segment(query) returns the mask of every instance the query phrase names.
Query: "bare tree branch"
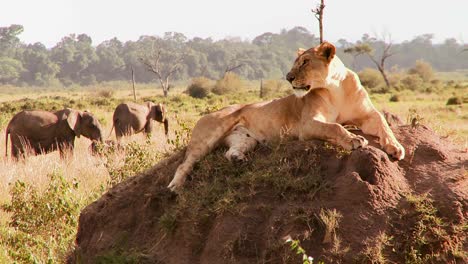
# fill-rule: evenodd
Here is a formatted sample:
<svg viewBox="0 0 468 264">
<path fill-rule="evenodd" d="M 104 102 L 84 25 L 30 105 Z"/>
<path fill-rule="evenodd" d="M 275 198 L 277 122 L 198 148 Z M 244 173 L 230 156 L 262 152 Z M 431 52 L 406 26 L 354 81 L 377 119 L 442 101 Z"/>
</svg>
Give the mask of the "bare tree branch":
<svg viewBox="0 0 468 264">
<path fill-rule="evenodd" d="M 185 52 L 181 53 L 170 53 L 171 58 L 166 58 L 164 62 L 161 61 L 163 56 L 163 51 L 160 47 L 155 50 L 154 43 L 152 43 L 151 54 L 144 57 L 140 57 L 139 60 L 145 65 L 147 70 L 155 74 L 160 84 L 163 89 L 164 96 L 167 96 L 169 91 L 170 81 L 171 76 L 179 70 L 185 58 L 186 54 Z"/>
</svg>

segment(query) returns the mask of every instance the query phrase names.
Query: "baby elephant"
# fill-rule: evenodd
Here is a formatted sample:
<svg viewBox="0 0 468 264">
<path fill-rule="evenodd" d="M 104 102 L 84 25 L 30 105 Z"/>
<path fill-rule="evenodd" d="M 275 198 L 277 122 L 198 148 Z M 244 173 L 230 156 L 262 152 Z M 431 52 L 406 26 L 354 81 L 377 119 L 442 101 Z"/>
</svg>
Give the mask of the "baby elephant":
<svg viewBox="0 0 468 264">
<path fill-rule="evenodd" d="M 166 108 L 161 104 L 155 104 L 152 102 L 146 102 L 145 105 L 141 105 L 129 102 L 130 103 L 123 103 L 117 106 L 114 112 L 113 119 L 113 123 L 117 140 L 120 141 L 122 136 L 136 134 L 144 131 L 144 133 L 150 134 L 152 130 L 152 124 L 151 120 L 155 120 L 164 124 L 165 134 L 168 135 L 168 121 L 166 115 Z"/>
<path fill-rule="evenodd" d="M 8 136 L 10 133 L 11 147 L 11 155 L 16 159 L 25 154 L 29 148 L 34 155 L 59 150 L 62 158 L 66 150 L 73 150 L 75 137 L 83 136 L 92 140 L 102 141 L 102 130 L 99 121 L 89 112 L 83 112 L 67 108 L 53 113 L 41 110 L 25 111 L 21 111 L 14 116 L 9 123 L 6 130 L 6 156 L 8 151 Z"/>
</svg>

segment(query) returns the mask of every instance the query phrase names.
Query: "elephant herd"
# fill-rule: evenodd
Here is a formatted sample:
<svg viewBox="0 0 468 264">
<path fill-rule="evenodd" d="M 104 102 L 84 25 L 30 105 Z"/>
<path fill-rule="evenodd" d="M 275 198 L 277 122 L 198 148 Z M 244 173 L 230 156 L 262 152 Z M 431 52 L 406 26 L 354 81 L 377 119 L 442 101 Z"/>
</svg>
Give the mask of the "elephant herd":
<svg viewBox="0 0 468 264">
<path fill-rule="evenodd" d="M 6 147 L 5 155 L 8 156 L 8 135 L 10 135 L 11 147 L 11 156 L 15 159 L 22 157 L 27 153 L 34 155 L 51 152 L 58 149 L 62 158 L 67 153 L 73 153 L 75 137 L 83 136 L 89 139 L 93 142 L 92 147 L 97 142 L 103 142 L 103 130 L 97 118 L 88 111 L 80 111 L 68 108 L 59 111 L 51 112 L 40 110 L 25 110 L 14 115 L 8 124 L 5 137 Z M 123 103 L 118 105 L 115 110 L 113 116 L 113 126 L 118 143 L 123 136 L 128 136 L 142 132 L 149 134 L 152 130 L 152 119 L 164 124 L 165 134 L 168 135 L 168 122 L 165 105 L 161 104 L 155 104 L 152 102 L 147 102 L 143 105 L 132 103 Z"/>
</svg>

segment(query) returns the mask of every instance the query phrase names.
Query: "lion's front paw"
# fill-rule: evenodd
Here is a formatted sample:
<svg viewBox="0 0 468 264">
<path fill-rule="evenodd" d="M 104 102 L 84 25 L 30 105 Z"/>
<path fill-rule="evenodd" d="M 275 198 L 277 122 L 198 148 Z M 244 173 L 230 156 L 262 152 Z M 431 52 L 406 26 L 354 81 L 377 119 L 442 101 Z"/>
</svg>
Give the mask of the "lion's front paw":
<svg viewBox="0 0 468 264">
<path fill-rule="evenodd" d="M 405 156 L 405 150 L 403 146 L 400 143 L 396 142 L 394 144 L 390 143 L 386 145 L 383 147 L 386 153 L 392 157 L 398 160 L 403 160 Z"/>
<path fill-rule="evenodd" d="M 183 186 L 184 182 L 184 181 L 180 179 L 174 178 L 170 183 L 168 186 L 169 189 L 174 192 L 178 189 L 179 189 Z"/>
<path fill-rule="evenodd" d="M 368 141 L 363 137 L 358 135 L 353 135 L 350 142 L 351 148 L 352 150 L 364 147 L 368 145 Z"/>
</svg>

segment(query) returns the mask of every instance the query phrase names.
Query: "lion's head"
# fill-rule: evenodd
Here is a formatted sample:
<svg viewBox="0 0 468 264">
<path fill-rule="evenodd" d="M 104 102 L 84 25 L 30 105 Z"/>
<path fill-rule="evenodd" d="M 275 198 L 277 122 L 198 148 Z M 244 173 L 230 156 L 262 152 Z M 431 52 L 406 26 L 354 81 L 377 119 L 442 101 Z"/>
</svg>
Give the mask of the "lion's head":
<svg viewBox="0 0 468 264">
<path fill-rule="evenodd" d="M 336 50 L 335 46 L 328 42 L 324 42 L 316 47 L 305 50 L 300 49 L 297 53 L 298 57 L 296 59 L 292 68 L 285 78 L 291 83 L 295 93 L 298 96 L 302 96 L 312 89 L 322 87 L 326 87 L 326 80 L 329 74 L 329 65 L 335 55 Z"/>
</svg>

